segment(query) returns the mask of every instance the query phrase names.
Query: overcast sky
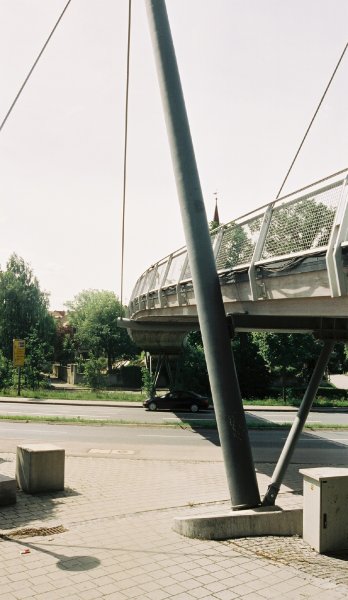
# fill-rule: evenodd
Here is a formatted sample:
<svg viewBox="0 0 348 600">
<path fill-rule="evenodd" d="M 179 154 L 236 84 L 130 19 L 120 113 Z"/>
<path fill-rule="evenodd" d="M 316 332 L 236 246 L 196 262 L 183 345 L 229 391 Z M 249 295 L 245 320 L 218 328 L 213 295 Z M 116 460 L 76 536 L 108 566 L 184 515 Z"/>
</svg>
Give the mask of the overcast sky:
<svg viewBox="0 0 348 600">
<path fill-rule="evenodd" d="M 60 309 L 83 289 L 108 289 L 120 294 L 121 219 L 127 18 L 128 0 L 73 0 L 0 136 L 0 266 L 4 267 L 10 254 L 14 251 L 32 266 L 42 288 L 51 294 L 51 309 Z M 226 222 L 273 200 L 347 40 L 348 0 L 166 0 L 178 60 L 208 217 L 213 219 L 214 191 L 218 193 L 220 220 Z M 143 0 L 133 0 L 130 101 L 129 114 L 129 153 L 125 261 L 125 303 L 129 298 L 136 279 L 148 266 L 185 243 L 182 228 L 144 4 Z M 0 121 L 5 114 L 67 0 L 0 0 Z M 348 166 L 347 137 L 348 57 L 347 53 L 285 190 L 290 191 Z"/>
</svg>

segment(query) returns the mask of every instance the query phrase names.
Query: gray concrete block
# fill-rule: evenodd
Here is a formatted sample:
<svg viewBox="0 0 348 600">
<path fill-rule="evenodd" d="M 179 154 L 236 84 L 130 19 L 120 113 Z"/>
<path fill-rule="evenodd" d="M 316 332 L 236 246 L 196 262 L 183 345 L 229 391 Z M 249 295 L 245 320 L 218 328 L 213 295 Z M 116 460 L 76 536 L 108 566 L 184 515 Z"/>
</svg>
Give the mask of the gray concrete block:
<svg viewBox="0 0 348 600">
<path fill-rule="evenodd" d="M 16 503 L 16 496 L 17 484 L 15 479 L 5 475 L 0 474 L 0 506 L 4 506 L 11 505 Z"/>
<path fill-rule="evenodd" d="M 65 450 L 50 444 L 30 444 L 17 446 L 16 467 L 16 477 L 18 485 L 24 492 L 31 493 L 55 491 L 64 490 L 64 484 L 65 456 Z"/>
<path fill-rule="evenodd" d="M 282 509 L 277 506 L 272 507 L 261 507 L 253 509 L 236 511 L 232 511 L 227 514 L 198 515 L 193 517 L 179 517 L 175 518 L 173 528 L 177 533 L 190 538 L 216 540 L 223 540 L 241 537 L 272 535 L 302 535 L 302 517 L 303 513 L 302 509 Z"/>
</svg>

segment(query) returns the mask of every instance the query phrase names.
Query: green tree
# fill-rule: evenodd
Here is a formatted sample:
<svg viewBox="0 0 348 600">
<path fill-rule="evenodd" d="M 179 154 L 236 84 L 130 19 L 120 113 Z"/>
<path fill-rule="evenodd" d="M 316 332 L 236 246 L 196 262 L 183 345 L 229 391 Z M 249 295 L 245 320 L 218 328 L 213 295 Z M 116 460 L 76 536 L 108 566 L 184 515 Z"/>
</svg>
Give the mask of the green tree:
<svg viewBox="0 0 348 600">
<path fill-rule="evenodd" d="M 35 330 L 40 340 L 53 343 L 55 334 L 55 323 L 48 310 L 48 295 L 40 290 L 39 283 L 28 264 L 16 254 L 12 254 L 7 263 L 6 270 L 0 271 L 0 346 L 5 356 L 10 359 L 12 355 L 12 343 L 14 338 L 26 339 L 29 334 Z"/>
<path fill-rule="evenodd" d="M 103 379 L 102 372 L 105 368 L 105 358 L 102 357 L 98 358 L 92 356 L 84 362 L 84 380 L 86 384 L 94 390 L 101 388 L 103 384 Z"/>
<path fill-rule="evenodd" d="M 243 332 L 236 335 L 232 341 L 232 345 L 242 398 L 261 398 L 265 396 L 269 393 L 270 379 L 270 374 L 264 359 L 259 352 L 258 347 L 253 338 L 252 334 Z"/>
<path fill-rule="evenodd" d="M 261 332 L 252 334 L 254 342 L 257 344 L 258 350 L 265 362 L 271 375 L 275 378 L 279 378 L 283 391 L 283 396 L 285 396 L 285 389 L 292 386 L 294 381 L 299 385 L 305 384 L 311 375 L 320 352 L 322 344 L 310 334 L 283 334 Z"/>
<path fill-rule="evenodd" d="M 57 328 L 55 345 L 54 350 L 54 360 L 62 365 L 66 365 L 70 363 L 74 363 L 76 360 L 76 353 L 74 337 L 73 328 L 67 324 L 62 325 L 58 322 L 56 325 Z"/>
<path fill-rule="evenodd" d="M 202 342 L 200 332 L 190 332 L 185 340 L 182 352 L 178 360 L 176 388 L 190 390 L 205 394 L 210 393 L 210 387 L 206 364 L 204 351 Z"/>
<path fill-rule="evenodd" d="M 0 389 L 4 389 L 9 388 L 13 384 L 14 370 L 12 361 L 6 358 L 0 349 Z"/>
<path fill-rule="evenodd" d="M 345 373 L 348 368 L 348 352 L 347 354 L 348 346 L 343 342 L 337 342 L 334 347 L 330 357 L 328 365 L 328 369 L 329 373 L 335 374 L 340 373 Z"/>
<path fill-rule="evenodd" d="M 39 337 L 37 330 L 34 329 L 26 338 L 26 357 L 24 366 L 22 369 L 24 382 L 26 386 L 32 389 L 39 387 L 43 382 L 43 374 L 51 372 L 51 362 L 53 355 L 53 347 Z"/>
<path fill-rule="evenodd" d="M 53 347 L 56 333 L 55 323 L 48 309 L 48 295 L 40 290 L 39 283 L 28 264 L 16 254 L 12 254 L 6 265 L 6 269 L 0 271 L 0 349 L 4 358 L 11 362 L 14 338 L 24 339 L 26 343 L 26 362 L 23 372 L 27 369 L 31 370 L 35 368 L 36 372 L 35 380 L 37 381 L 40 373 L 49 368 L 49 362 L 52 358 Z M 34 380 L 29 377 L 31 382 Z"/>
<path fill-rule="evenodd" d="M 112 369 L 112 364 L 116 359 L 133 357 L 136 353 L 136 348 L 126 330 L 117 326 L 117 318 L 123 315 L 124 311 L 117 297 L 112 291 L 98 290 L 85 290 L 76 296 L 73 301 L 67 303 L 68 311 L 68 320 L 75 332 L 74 336 L 77 347 L 81 353 L 85 353 L 94 358 L 106 357 L 109 373 Z"/>
<path fill-rule="evenodd" d="M 251 334 L 243 333 L 236 336 L 232 341 L 232 346 L 242 398 L 263 397 L 268 393 L 270 381 L 270 376 L 264 360 L 258 351 L 258 347 Z M 204 350 L 200 332 L 196 331 L 189 334 L 186 338 L 182 354 L 179 360 L 179 377 L 180 387 L 203 393 L 210 393 L 210 387 L 205 358 Z"/>
<path fill-rule="evenodd" d="M 156 388 L 154 378 L 149 369 L 145 366 L 144 365 L 141 369 L 142 386 L 142 390 L 146 395 L 146 396 L 150 397 L 154 396 L 156 392 Z"/>
</svg>

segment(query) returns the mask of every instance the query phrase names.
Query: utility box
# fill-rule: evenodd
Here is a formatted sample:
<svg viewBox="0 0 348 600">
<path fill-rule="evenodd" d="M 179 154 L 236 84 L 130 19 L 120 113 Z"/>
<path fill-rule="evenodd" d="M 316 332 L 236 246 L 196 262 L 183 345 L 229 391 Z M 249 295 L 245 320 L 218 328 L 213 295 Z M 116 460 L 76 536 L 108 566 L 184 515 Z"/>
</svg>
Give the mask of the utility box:
<svg viewBox="0 0 348 600">
<path fill-rule="evenodd" d="M 321 467 L 319 468 L 302 469 L 298 471 L 304 476 L 303 493 L 303 540 L 319 553 L 345 549 L 348 549 L 348 468 Z"/>
</svg>

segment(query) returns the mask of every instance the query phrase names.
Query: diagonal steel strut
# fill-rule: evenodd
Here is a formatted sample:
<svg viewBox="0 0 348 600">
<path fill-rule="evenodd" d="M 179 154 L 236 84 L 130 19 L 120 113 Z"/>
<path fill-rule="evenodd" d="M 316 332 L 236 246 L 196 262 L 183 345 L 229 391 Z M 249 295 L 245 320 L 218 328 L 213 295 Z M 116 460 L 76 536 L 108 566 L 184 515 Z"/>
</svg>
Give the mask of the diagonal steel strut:
<svg viewBox="0 0 348 600">
<path fill-rule="evenodd" d="M 272 476 L 271 482 L 265 495 L 262 502 L 263 506 L 269 506 L 274 505 L 276 499 L 287 468 L 289 464 L 298 439 L 302 431 L 309 413 L 323 375 L 336 340 L 325 340 L 324 345 L 319 356 L 310 380 L 299 409 L 284 446 Z"/>
</svg>

